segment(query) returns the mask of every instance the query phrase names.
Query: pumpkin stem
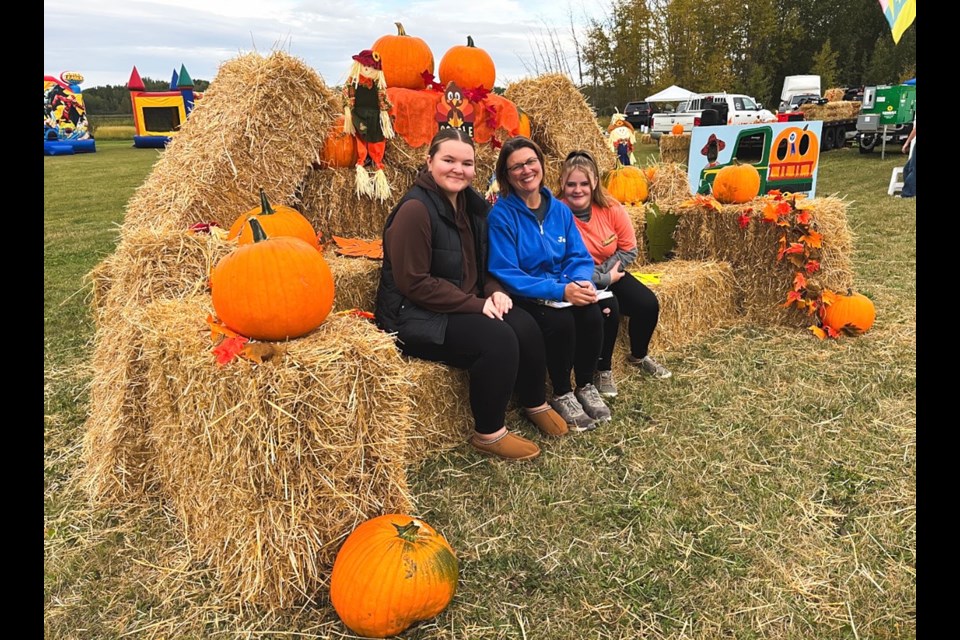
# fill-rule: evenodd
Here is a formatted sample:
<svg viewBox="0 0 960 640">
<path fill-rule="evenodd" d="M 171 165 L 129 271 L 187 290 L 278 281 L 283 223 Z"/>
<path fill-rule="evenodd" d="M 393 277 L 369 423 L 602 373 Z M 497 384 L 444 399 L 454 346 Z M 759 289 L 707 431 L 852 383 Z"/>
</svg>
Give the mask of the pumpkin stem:
<svg viewBox="0 0 960 640">
<path fill-rule="evenodd" d="M 399 22 L 395 22 L 395 24 L 398 30 L 398 35 L 401 36 L 405 36 L 407 35 L 402 24 Z"/>
<path fill-rule="evenodd" d="M 474 41 L 472 37 L 473 36 L 468 35 L 467 38 L 467 47 L 475 47 Z"/>
<path fill-rule="evenodd" d="M 275 214 L 275 210 L 273 210 L 262 187 L 260 188 L 261 210 L 260 215 L 270 215 Z"/>
<path fill-rule="evenodd" d="M 248 220 L 250 224 L 252 231 L 254 243 L 269 239 L 265 232 L 263 228 L 259 222 L 255 217 L 251 216 Z"/>
<path fill-rule="evenodd" d="M 420 526 L 414 519 L 409 524 L 402 526 L 394 524 L 394 526 L 397 530 L 398 537 L 399 537 L 408 542 L 414 543 L 417 539 Z"/>
</svg>

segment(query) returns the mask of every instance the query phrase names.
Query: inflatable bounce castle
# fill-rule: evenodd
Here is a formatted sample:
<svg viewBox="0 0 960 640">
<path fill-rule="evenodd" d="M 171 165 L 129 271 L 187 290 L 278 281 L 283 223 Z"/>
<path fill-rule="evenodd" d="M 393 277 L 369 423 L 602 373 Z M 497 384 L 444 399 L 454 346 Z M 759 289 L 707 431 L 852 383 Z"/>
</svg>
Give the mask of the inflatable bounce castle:
<svg viewBox="0 0 960 640">
<path fill-rule="evenodd" d="M 179 74 L 174 70 L 168 91 L 148 92 L 135 66 L 127 85 L 130 92 L 135 129 L 134 146 L 140 148 L 163 148 L 178 131 L 181 124 L 187 119 L 193 108 L 196 100 L 202 99 L 202 93 L 193 91 L 193 82 L 185 67 L 181 64 L 181 70 Z"/>
<path fill-rule="evenodd" d="M 75 72 L 62 72 L 60 77 L 44 76 L 44 155 L 67 155 L 84 152 L 95 152 L 95 142 L 91 135 L 85 110 L 82 93 L 79 85 L 83 82 L 83 76 Z"/>
</svg>

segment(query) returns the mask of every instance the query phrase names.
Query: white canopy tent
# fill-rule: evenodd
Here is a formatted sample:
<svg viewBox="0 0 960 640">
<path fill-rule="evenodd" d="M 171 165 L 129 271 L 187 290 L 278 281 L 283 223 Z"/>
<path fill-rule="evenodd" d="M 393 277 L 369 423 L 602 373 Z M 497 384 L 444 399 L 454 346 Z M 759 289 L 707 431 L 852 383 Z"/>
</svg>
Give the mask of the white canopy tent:
<svg viewBox="0 0 960 640">
<path fill-rule="evenodd" d="M 675 85 L 671 86 L 646 98 L 646 102 L 677 102 L 685 100 L 696 94 L 692 92 Z"/>
</svg>

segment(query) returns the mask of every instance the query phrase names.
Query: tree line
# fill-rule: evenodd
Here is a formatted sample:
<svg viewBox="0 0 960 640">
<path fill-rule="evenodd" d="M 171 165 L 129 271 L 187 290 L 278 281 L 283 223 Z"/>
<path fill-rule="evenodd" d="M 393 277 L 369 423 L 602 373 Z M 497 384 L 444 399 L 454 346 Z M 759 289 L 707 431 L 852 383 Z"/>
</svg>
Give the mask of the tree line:
<svg viewBox="0 0 960 640">
<path fill-rule="evenodd" d="M 125 85 L 105 85 L 82 90 L 84 105 L 88 113 L 96 115 L 132 114 L 132 106 L 129 91 Z M 170 81 L 155 80 L 144 76 L 142 80 L 147 91 L 170 91 Z M 194 90 L 201 92 L 206 90 L 211 82 L 199 79 L 194 79 Z"/>
<path fill-rule="evenodd" d="M 561 51 L 556 29 L 541 35 L 533 48 L 527 69 L 535 74 L 554 71 L 569 73 L 601 116 L 621 110 L 628 101 L 638 100 L 674 84 L 695 92 L 723 91 L 749 94 L 775 111 L 785 75 L 820 74 L 822 89 L 882 84 L 895 84 L 916 76 L 916 22 L 907 29 L 896 46 L 877 0 L 760 0 L 709 3 L 698 0 L 613 0 L 605 18 L 589 20 L 578 29 L 571 14 L 570 30 L 575 50 Z"/>
</svg>

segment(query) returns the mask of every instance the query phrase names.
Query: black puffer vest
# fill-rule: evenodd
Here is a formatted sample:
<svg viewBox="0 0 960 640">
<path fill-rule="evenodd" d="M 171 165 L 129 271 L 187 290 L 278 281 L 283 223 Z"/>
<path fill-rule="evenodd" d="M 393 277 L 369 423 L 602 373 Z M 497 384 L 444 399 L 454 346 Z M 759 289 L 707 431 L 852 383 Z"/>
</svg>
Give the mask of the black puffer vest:
<svg viewBox="0 0 960 640">
<path fill-rule="evenodd" d="M 390 260 L 385 255 L 377 293 L 375 315 L 378 326 L 385 331 L 395 333 L 401 342 L 443 344 L 448 314 L 431 311 L 417 306 L 399 291 L 396 285 Z M 384 237 L 401 206 L 409 199 L 415 199 L 424 204 L 430 216 L 431 232 L 431 275 L 448 281 L 459 287 L 462 283 L 462 264 L 463 256 L 459 232 L 451 209 L 441 194 L 416 184 L 391 211 L 384 226 Z M 489 206 L 482 196 L 471 187 L 466 192 L 466 212 L 472 226 L 477 260 L 479 295 L 483 295 L 487 264 L 487 237 L 486 216 Z"/>
</svg>

